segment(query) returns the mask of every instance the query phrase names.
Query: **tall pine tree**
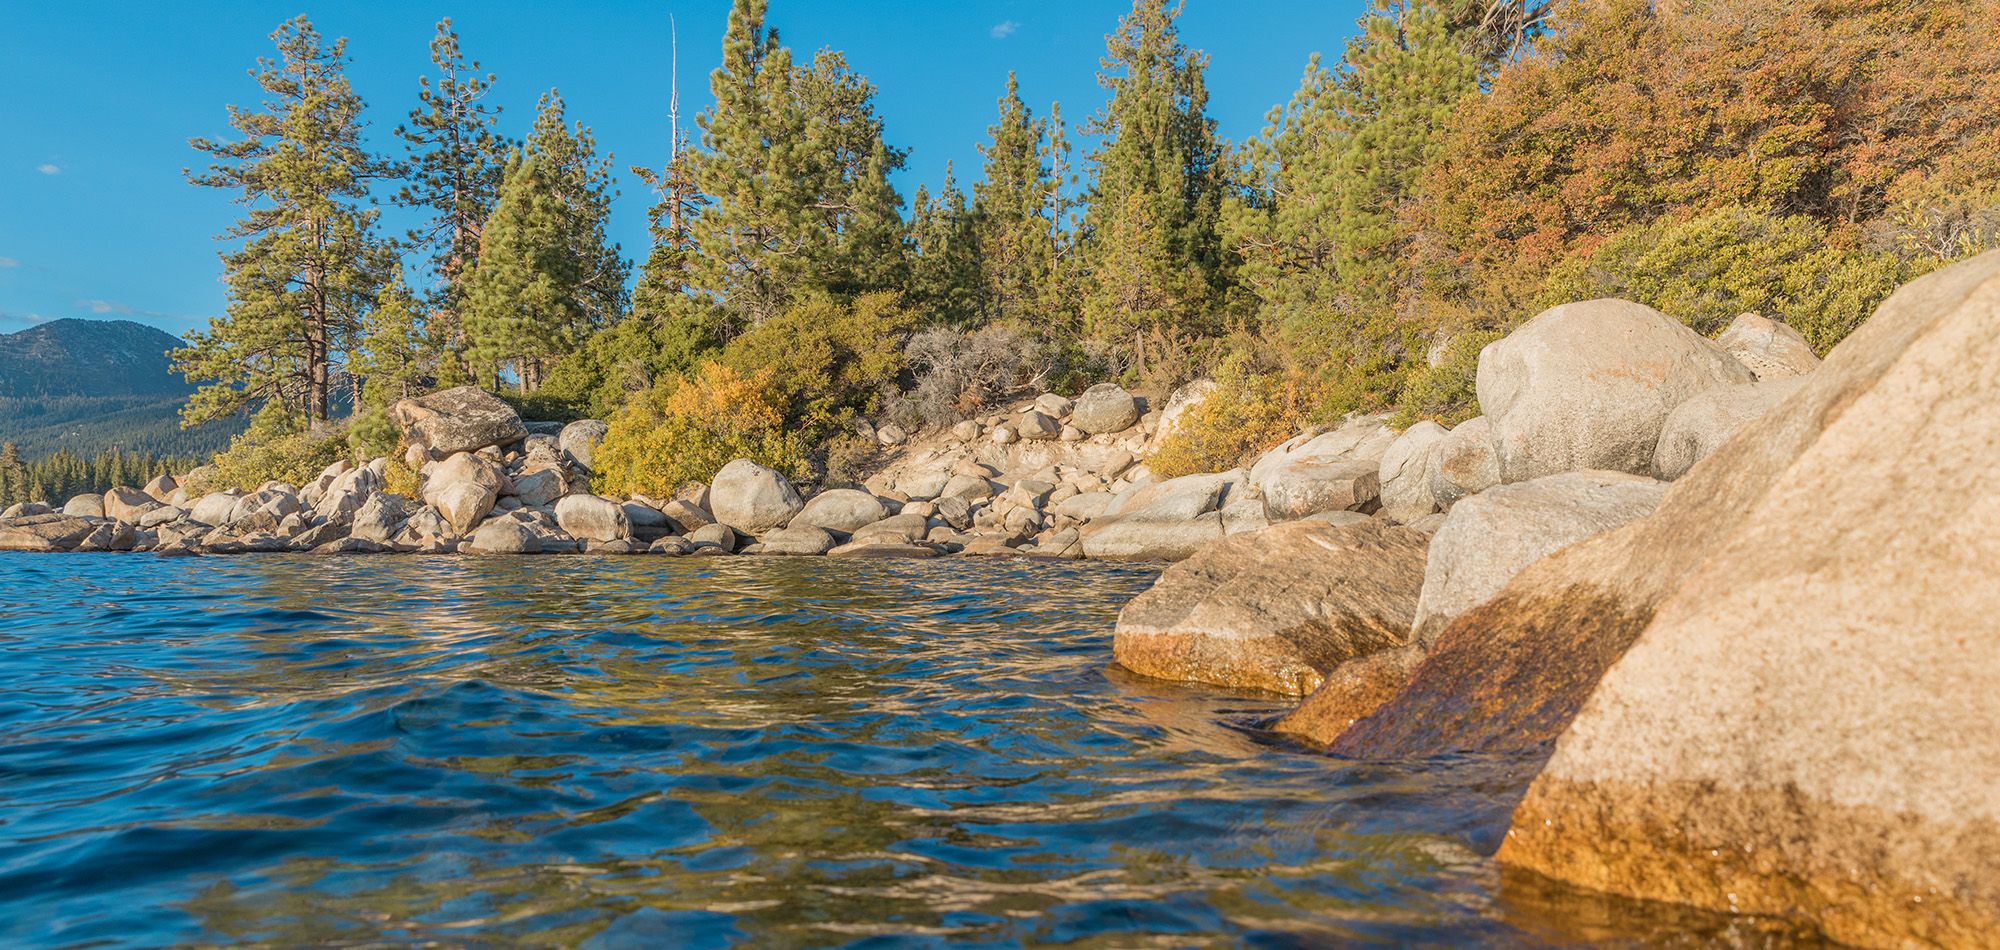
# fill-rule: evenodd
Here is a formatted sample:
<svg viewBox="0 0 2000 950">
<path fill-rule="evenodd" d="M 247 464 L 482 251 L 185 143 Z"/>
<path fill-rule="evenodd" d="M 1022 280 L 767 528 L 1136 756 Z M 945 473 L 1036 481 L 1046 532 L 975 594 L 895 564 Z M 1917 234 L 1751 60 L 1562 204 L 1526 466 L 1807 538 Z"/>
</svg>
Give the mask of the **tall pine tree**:
<svg viewBox="0 0 2000 950">
<path fill-rule="evenodd" d="M 1217 139 L 1213 121 L 1206 116 L 1205 56 L 1182 45 L 1175 22 L 1181 7 L 1168 7 L 1165 0 L 1138 0 L 1109 37 L 1098 81 L 1112 93 L 1110 101 L 1085 128 L 1103 141 L 1095 151 L 1084 226 L 1086 281 L 1081 302 L 1086 326 L 1091 335 L 1114 342 L 1131 341 L 1138 359 L 1146 359 L 1145 339 L 1217 332 L 1221 329 L 1219 306 L 1229 278 L 1219 233 L 1220 213 L 1228 182 L 1222 142 Z"/>
<path fill-rule="evenodd" d="M 259 60 L 256 78 L 266 96 L 261 111 L 230 106 L 230 125 L 244 137 L 233 142 L 196 138 L 189 144 L 217 160 L 204 173 L 188 175 L 193 184 L 235 190 L 248 213 L 222 236 L 243 244 L 223 254 L 230 300 L 226 315 L 187 336 L 188 346 L 174 352 L 177 372 L 207 382 L 182 410 L 185 424 L 192 425 L 256 406 L 274 405 L 297 423 L 329 417 L 331 368 L 341 361 L 381 283 L 388 256 L 371 234 L 377 212 L 365 206 L 369 180 L 390 170 L 364 149 L 360 141 L 362 102 L 345 79 L 345 39 L 326 44 L 304 15 L 272 33 L 280 58 Z"/>
<path fill-rule="evenodd" d="M 979 248 L 980 220 L 977 211 L 968 204 L 964 192 L 957 186 L 951 163 L 947 163 L 945 179 L 935 200 L 920 186 L 914 198 L 909 229 L 913 254 L 908 290 L 911 302 L 928 314 L 932 321 L 968 327 L 987 316 L 985 282 Z"/>
<path fill-rule="evenodd" d="M 464 278 L 477 259 L 480 237 L 505 177 L 508 142 L 494 130 L 501 108 L 484 104 L 494 76 L 481 74 L 478 61 L 466 61 L 449 17 L 440 20 L 430 49 L 438 78 L 420 77 L 419 106 L 411 112 L 408 123 L 395 130 L 411 151 L 406 183 L 396 198 L 401 205 L 428 211 L 428 221 L 408 233 L 411 244 L 428 251 L 436 285 L 431 302 L 434 335 L 444 344 L 437 372 L 440 384 L 453 385 L 463 377 L 462 355 L 465 343 L 458 316 L 463 307 Z"/>
<path fill-rule="evenodd" d="M 1043 322 L 1068 302 L 1059 277 L 1059 255 L 1068 241 L 1061 225 L 1070 206 L 1062 179 L 1068 151 L 1057 110 L 1047 119 L 1036 119 L 1019 95 L 1017 78 L 1010 72 L 997 123 L 989 128 L 990 141 L 981 147 L 984 160 L 984 179 L 974 186 L 978 260 L 981 271 L 979 302 L 988 319 Z"/>
</svg>

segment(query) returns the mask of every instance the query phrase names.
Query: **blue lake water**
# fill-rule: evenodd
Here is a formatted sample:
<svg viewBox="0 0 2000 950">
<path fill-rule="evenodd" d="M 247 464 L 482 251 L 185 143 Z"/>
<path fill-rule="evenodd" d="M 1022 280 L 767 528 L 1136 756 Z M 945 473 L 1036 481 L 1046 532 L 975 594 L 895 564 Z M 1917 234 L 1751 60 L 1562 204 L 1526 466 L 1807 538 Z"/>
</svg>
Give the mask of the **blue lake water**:
<svg viewBox="0 0 2000 950">
<path fill-rule="evenodd" d="M 1500 868 L 1488 858 L 1535 762 L 1466 758 L 1410 763 L 1348 763 L 1311 755 L 1259 727 L 1289 707 L 1283 699 L 1178 688 L 1108 666 L 1116 611 L 1156 577 L 1157 567 L 969 560 L 860 562 L 790 559 L 44 556 L 0 553 L 0 946 L 53 947 L 247 944 L 276 946 L 899 947 L 1800 946 L 1777 922 L 1711 917 L 1569 891 Z"/>
</svg>

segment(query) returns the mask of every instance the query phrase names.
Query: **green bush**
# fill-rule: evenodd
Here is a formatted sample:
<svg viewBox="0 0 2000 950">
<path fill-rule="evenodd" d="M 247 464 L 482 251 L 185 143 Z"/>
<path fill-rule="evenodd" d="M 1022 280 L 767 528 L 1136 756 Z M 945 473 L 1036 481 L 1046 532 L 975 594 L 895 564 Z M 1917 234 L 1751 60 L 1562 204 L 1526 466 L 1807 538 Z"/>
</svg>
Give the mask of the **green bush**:
<svg viewBox="0 0 2000 950">
<path fill-rule="evenodd" d="M 826 298 L 812 299 L 768 320 L 728 343 L 721 360 L 744 376 L 768 372 L 767 384 L 781 403 L 787 425 L 810 438 L 824 438 L 859 414 L 874 410 L 884 384 L 893 385 L 904 369 L 903 340 L 917 323 L 917 315 L 903 306 L 899 294 L 869 293 L 848 303 Z"/>
<path fill-rule="evenodd" d="M 1446 343 L 1443 358 L 1437 366 L 1424 366 L 1413 374 L 1403 392 L 1401 410 L 1392 423 L 1405 429 L 1420 419 L 1431 419 L 1449 428 L 1481 414 L 1476 395 L 1476 373 L 1479 353 L 1489 343 L 1500 338 L 1502 334 L 1489 331 L 1470 331 L 1457 334 Z"/>
<path fill-rule="evenodd" d="M 1909 273 L 1895 255 L 1829 245 L 1827 230 L 1806 216 L 1778 216 L 1758 208 L 1735 207 L 1678 222 L 1665 222 L 1622 232 L 1591 252 L 1564 260 L 1549 276 L 1536 300 L 1537 308 L 1602 297 L 1619 297 L 1647 304 L 1710 336 L 1720 331 L 1741 312 L 1754 312 L 1789 323 L 1822 353 L 1847 336 Z"/>
<path fill-rule="evenodd" d="M 349 455 L 348 438 L 338 425 L 318 431 L 300 431 L 293 420 L 273 406 L 259 413 L 245 432 L 235 438 L 227 449 L 214 456 L 189 494 L 201 494 L 233 488 L 249 491 L 274 480 L 300 488 L 317 478 L 326 467 Z"/>
<path fill-rule="evenodd" d="M 719 469 L 734 459 L 746 458 L 777 470 L 798 482 L 807 480 L 811 473 L 801 437 L 786 426 L 782 404 L 769 369 L 746 375 L 718 362 L 707 362 L 689 379 L 669 381 L 641 395 L 608 421 L 608 431 L 592 458 L 598 470 L 594 486 L 600 493 L 615 496 L 637 493 L 668 498 L 690 481 L 709 481 Z"/>
</svg>

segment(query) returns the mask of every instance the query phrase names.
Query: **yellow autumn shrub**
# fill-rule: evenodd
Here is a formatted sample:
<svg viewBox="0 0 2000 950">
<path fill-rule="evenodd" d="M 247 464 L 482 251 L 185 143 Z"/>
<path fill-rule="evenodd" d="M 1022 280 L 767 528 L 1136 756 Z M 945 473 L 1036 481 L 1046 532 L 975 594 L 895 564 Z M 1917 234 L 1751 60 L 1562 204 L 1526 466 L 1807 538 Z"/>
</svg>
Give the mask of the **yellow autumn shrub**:
<svg viewBox="0 0 2000 950">
<path fill-rule="evenodd" d="M 1157 478 L 1166 479 L 1184 475 L 1225 471 L 1252 462 L 1257 456 L 1290 438 L 1303 427 L 1320 398 L 1299 372 L 1251 373 L 1225 369 L 1216 375 L 1216 389 L 1182 416 L 1175 429 L 1147 459 L 1147 466 Z"/>
<path fill-rule="evenodd" d="M 692 377 L 668 380 L 637 397 L 608 421 L 608 431 L 594 454 L 596 491 L 614 497 L 634 493 L 669 497 L 690 481 L 708 481 L 728 462 L 745 457 L 800 481 L 809 475 L 802 438 L 786 428 L 784 404 L 769 368 L 746 374 L 719 362 L 705 361 Z"/>
</svg>

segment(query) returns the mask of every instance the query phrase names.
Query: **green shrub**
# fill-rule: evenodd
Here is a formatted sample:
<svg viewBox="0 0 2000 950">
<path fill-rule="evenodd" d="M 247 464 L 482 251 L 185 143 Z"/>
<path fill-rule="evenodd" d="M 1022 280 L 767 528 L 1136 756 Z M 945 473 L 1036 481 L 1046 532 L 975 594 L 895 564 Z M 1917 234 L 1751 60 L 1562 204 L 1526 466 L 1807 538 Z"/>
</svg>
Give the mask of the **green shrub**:
<svg viewBox="0 0 2000 950">
<path fill-rule="evenodd" d="M 1489 343 L 1500 338 L 1502 334 L 1489 331 L 1470 331 L 1457 334 L 1446 343 L 1443 358 L 1437 366 L 1424 366 L 1413 374 L 1403 392 L 1401 410 L 1392 422 L 1399 427 L 1406 428 L 1420 419 L 1431 419 L 1449 428 L 1481 414 L 1476 395 L 1476 373 L 1479 353 Z"/>
<path fill-rule="evenodd" d="M 811 473 L 801 437 L 786 427 L 783 405 L 769 369 L 743 375 L 725 364 L 706 362 L 691 379 L 670 380 L 641 395 L 608 421 L 608 430 L 593 459 L 598 470 L 594 485 L 600 493 L 615 496 L 636 493 L 669 498 L 689 481 L 709 481 L 723 465 L 743 457 L 775 469 L 797 481 L 806 481 Z"/>
<path fill-rule="evenodd" d="M 903 340 L 917 322 L 917 316 L 902 305 L 899 294 L 874 292 L 855 299 L 851 304 L 824 298 L 812 299 L 767 320 L 729 343 L 720 360 L 745 376 L 762 374 L 769 391 L 779 400 L 786 423 L 796 432 L 814 438 L 827 436 L 859 414 L 873 410 L 884 384 L 896 381 L 904 369 Z"/>
<path fill-rule="evenodd" d="M 203 494 L 232 488 L 250 491 L 271 480 L 302 487 L 317 478 L 325 468 L 348 455 L 348 439 L 338 425 L 318 431 L 296 429 L 295 421 L 273 406 L 257 414 L 247 430 L 235 438 L 227 449 L 213 457 L 190 494 Z"/>
<path fill-rule="evenodd" d="M 1317 398 L 1303 373 L 1246 373 L 1233 361 L 1215 374 L 1216 388 L 1209 396 L 1186 411 L 1177 426 L 1146 461 L 1156 478 L 1167 479 L 1189 474 L 1225 471 L 1252 462 L 1257 456 L 1290 438 L 1303 426 Z"/>
</svg>

